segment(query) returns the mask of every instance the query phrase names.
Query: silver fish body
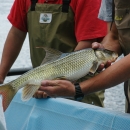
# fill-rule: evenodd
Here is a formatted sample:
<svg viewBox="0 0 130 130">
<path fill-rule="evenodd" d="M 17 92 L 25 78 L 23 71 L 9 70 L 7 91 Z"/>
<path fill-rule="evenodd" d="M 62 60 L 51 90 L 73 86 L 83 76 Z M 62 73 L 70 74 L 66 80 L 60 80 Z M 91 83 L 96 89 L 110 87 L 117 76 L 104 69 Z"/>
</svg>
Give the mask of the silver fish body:
<svg viewBox="0 0 130 130">
<path fill-rule="evenodd" d="M 93 50 L 91 49 L 84 49 L 84 50 L 71 53 L 68 55 L 64 57 L 46 64 L 44 64 L 28 72 L 12 82 L 11 81 L 11 85 L 15 88 L 23 87 L 21 85 L 30 80 L 40 81 L 41 80 L 50 79 L 54 79 L 62 77 L 65 77 L 67 80 L 74 81 L 86 75 L 89 71 L 93 64 L 93 61 L 97 60 L 97 57 L 95 55 Z"/>
<path fill-rule="evenodd" d="M 101 63 L 104 63 L 109 60 L 113 61 L 118 57 L 116 53 L 102 50 L 94 50 L 90 48 L 86 49 L 84 49 L 82 50 L 69 53 L 62 57 L 61 56 L 62 53 L 59 53 L 55 56 L 53 53 L 53 57 L 51 54 L 51 60 L 49 63 L 47 59 L 46 62 L 38 67 L 33 69 L 26 73 L 22 75 L 18 78 L 16 80 L 12 81 L 4 86 L 4 88 L 8 86 L 7 90 L 8 89 L 12 86 L 11 91 L 14 91 L 10 100 L 12 100 L 12 99 L 15 94 L 20 88 L 24 87 L 23 89 L 22 100 L 29 100 L 39 88 L 42 80 L 51 79 L 57 79 L 63 78 L 67 80 L 74 81 L 75 81 L 83 77 L 89 73 L 89 72 L 94 73 L 95 73 L 98 67 Z M 5 103 L 4 103 L 4 105 L 6 109 L 9 104 Z M 53 49 L 48 49 L 50 53 Z M 1 88 L 0 86 L 0 92 L 1 90 L 2 86 Z M 52 60 L 52 59 L 56 59 L 57 60 Z M 49 55 L 50 54 L 46 55 L 49 56 Z"/>
</svg>

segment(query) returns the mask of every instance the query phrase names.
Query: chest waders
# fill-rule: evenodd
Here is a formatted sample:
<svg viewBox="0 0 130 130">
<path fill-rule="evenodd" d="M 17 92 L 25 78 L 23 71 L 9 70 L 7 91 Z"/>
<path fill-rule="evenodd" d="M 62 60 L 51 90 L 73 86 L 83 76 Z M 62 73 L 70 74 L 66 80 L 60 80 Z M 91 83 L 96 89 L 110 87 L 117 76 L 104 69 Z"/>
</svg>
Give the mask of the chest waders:
<svg viewBox="0 0 130 130">
<path fill-rule="evenodd" d="M 35 47 L 40 47 L 44 46 L 56 49 L 61 51 L 62 52 L 72 52 L 77 44 L 74 31 L 74 14 L 71 8 L 69 8 L 69 3 L 65 3 L 65 5 L 57 4 L 43 4 L 35 3 L 38 1 L 34 0 L 33 0 L 32 5 L 28 13 L 27 17 L 29 37 L 30 45 L 31 59 L 33 66 L 34 67 L 35 67 L 39 66 L 44 58 L 45 54 L 44 50 L 42 49 L 38 49 Z"/>
<path fill-rule="evenodd" d="M 126 55 L 130 53 L 130 0 L 114 0 L 115 6 L 115 23 L 118 30 L 119 37 L 119 41 L 121 45 L 124 55 Z M 126 104 L 126 112 L 129 113 L 130 113 L 130 81 L 126 81 L 128 82 L 125 82 L 124 87 L 126 98 L 127 99 Z"/>
<path fill-rule="evenodd" d="M 74 13 L 70 6 L 69 7 L 70 1 L 71 0 L 63 0 L 63 3 L 61 4 L 48 4 L 42 3 L 44 4 L 38 3 L 37 4 L 37 0 L 31 0 L 31 6 L 29 10 L 28 9 L 27 19 L 28 31 L 30 46 L 31 62 L 32 60 L 33 67 L 36 67 L 40 65 L 43 60 L 45 56 L 45 53 L 43 49 L 38 49 L 35 47 L 40 47 L 44 46 L 56 49 L 61 51 L 62 52 L 72 52 L 77 45 L 77 42 L 75 36 L 75 32 L 74 28 L 75 24 L 74 19 Z M 85 97 L 82 101 L 88 103 L 93 104 L 99 106 L 103 106 L 104 95 L 104 91 L 100 91 L 98 92 Z"/>
</svg>

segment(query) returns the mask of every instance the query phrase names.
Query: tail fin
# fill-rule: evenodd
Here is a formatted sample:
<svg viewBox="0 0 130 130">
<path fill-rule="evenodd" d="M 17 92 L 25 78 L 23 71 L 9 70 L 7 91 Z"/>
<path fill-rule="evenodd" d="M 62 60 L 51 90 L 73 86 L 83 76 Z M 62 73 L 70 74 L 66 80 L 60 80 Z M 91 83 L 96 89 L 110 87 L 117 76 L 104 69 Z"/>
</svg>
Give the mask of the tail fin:
<svg viewBox="0 0 130 130">
<path fill-rule="evenodd" d="M 0 87 L 0 94 L 2 95 L 2 99 L 3 107 L 4 111 L 7 109 L 10 103 L 15 95 L 17 91 L 14 89 L 13 88 L 10 84 L 5 84 L 1 86 Z"/>
</svg>

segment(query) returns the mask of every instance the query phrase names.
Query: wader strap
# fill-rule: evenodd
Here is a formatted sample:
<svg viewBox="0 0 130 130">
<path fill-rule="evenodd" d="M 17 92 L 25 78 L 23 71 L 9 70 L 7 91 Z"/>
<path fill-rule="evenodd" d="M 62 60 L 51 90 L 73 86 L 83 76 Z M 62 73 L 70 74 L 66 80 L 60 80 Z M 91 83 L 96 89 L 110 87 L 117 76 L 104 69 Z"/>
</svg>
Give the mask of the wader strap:
<svg viewBox="0 0 130 130">
<path fill-rule="evenodd" d="M 72 0 L 63 0 L 62 11 L 63 12 L 68 13 L 69 5 L 71 1 Z"/>
<path fill-rule="evenodd" d="M 35 6 L 38 0 L 31 0 L 31 11 L 35 11 Z"/>
<path fill-rule="evenodd" d="M 112 29 L 112 25 L 114 21 L 115 13 L 115 7 L 114 0 L 112 0 L 112 20 L 110 28 L 110 31 Z"/>
<path fill-rule="evenodd" d="M 124 90 L 125 94 L 128 104 L 127 113 L 130 113 L 130 105 L 128 95 L 128 82 L 129 81 L 125 82 L 124 86 Z"/>
</svg>

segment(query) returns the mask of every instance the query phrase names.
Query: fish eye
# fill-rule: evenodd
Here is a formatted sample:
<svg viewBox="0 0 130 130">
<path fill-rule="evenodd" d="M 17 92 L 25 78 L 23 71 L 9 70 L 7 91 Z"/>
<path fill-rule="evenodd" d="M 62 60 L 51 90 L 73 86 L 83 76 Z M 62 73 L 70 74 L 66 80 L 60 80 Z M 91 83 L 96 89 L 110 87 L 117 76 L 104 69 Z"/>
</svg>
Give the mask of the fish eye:
<svg viewBox="0 0 130 130">
<path fill-rule="evenodd" d="M 113 51 L 105 49 L 104 48 L 104 52 L 110 54 L 114 53 L 113 52 Z"/>
</svg>

